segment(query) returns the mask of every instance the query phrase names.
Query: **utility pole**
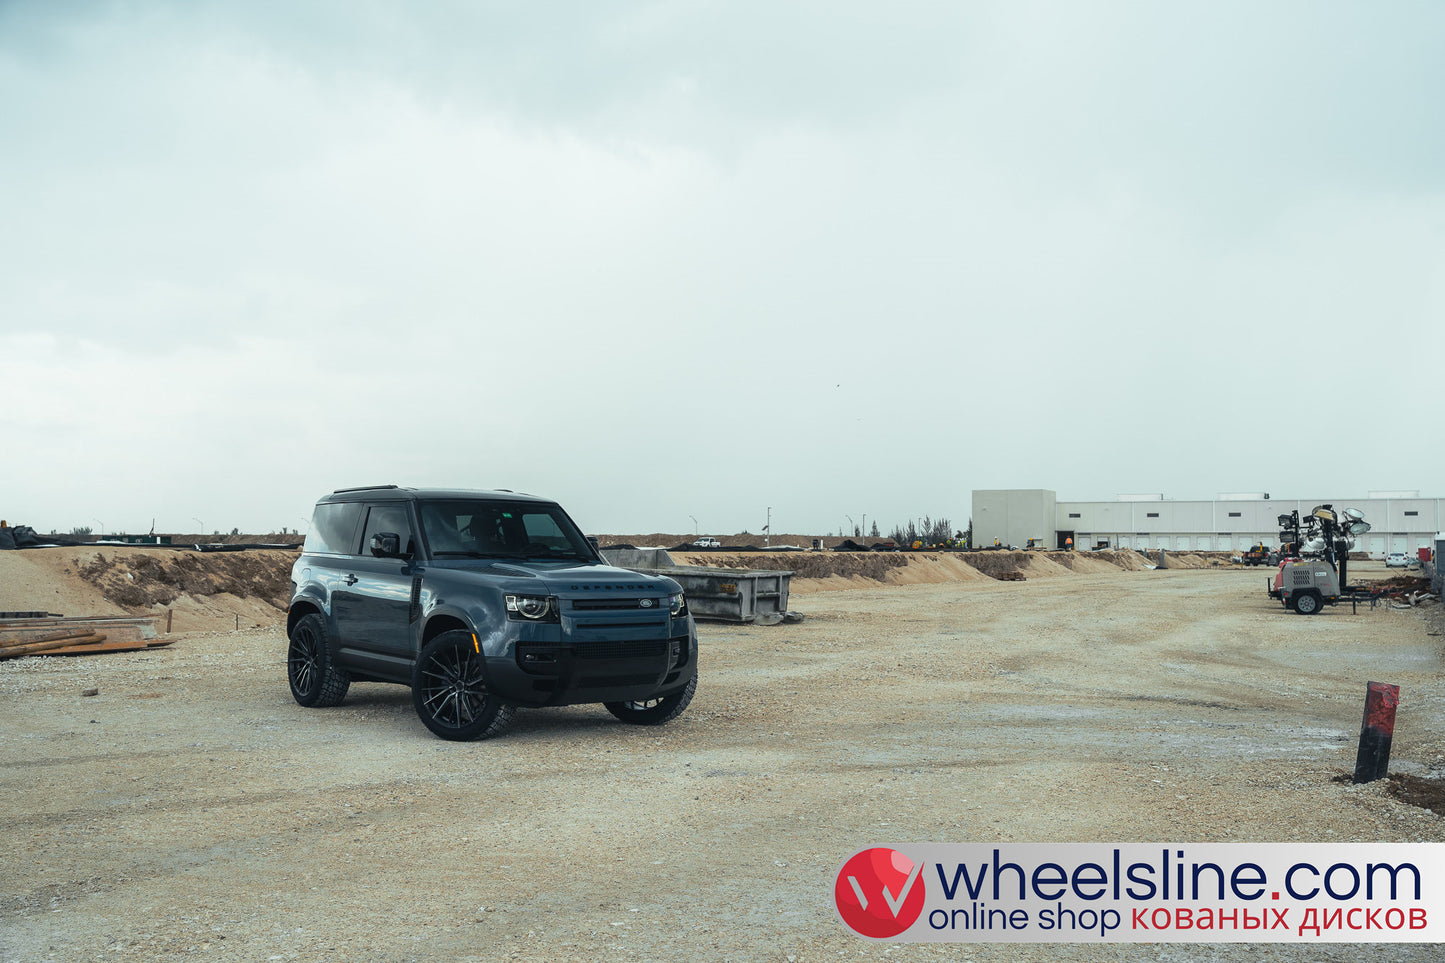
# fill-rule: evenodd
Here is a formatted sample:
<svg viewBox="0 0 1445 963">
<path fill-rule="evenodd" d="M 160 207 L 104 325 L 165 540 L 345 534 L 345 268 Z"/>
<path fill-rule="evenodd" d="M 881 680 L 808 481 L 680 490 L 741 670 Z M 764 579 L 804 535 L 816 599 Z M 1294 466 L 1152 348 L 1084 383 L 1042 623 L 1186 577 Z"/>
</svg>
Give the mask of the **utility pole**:
<svg viewBox="0 0 1445 963">
<path fill-rule="evenodd" d="M 767 521 L 764 528 L 765 534 L 765 546 L 770 546 L 771 526 L 771 508 L 770 505 L 767 509 Z"/>
</svg>

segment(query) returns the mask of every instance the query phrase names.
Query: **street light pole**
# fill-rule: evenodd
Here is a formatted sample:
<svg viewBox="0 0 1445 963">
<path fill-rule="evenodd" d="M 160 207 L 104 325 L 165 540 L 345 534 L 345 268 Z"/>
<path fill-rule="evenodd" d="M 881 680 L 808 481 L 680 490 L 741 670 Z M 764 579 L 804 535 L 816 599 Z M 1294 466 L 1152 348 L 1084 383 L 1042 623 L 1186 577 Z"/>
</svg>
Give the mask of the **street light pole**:
<svg viewBox="0 0 1445 963">
<path fill-rule="evenodd" d="M 688 516 L 693 520 L 694 524 L 694 532 L 695 538 L 700 535 L 698 521 L 695 515 Z"/>
<path fill-rule="evenodd" d="M 771 509 L 770 505 L 767 509 L 767 521 L 765 527 L 765 547 L 770 546 L 771 526 Z"/>
</svg>

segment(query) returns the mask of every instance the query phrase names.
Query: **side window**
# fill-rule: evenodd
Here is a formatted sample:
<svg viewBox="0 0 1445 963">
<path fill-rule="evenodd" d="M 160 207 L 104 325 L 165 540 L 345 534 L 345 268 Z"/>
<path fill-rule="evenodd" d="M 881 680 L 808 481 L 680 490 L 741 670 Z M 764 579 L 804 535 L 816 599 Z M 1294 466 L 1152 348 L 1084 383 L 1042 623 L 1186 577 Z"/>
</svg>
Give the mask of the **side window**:
<svg viewBox="0 0 1445 963">
<path fill-rule="evenodd" d="M 329 503 L 316 505 L 311 526 L 302 550 L 309 553 L 336 554 L 354 554 L 356 549 L 355 536 L 363 505 L 354 503 Z"/>
<path fill-rule="evenodd" d="M 570 542 L 557 523 L 549 514 L 526 514 L 522 516 L 523 524 L 530 543 L 539 543 L 559 551 L 568 551 L 571 547 Z"/>
<path fill-rule="evenodd" d="M 446 504 L 423 503 L 419 506 L 422 525 L 432 552 L 455 552 L 461 550 L 460 519 Z"/>
<path fill-rule="evenodd" d="M 369 556 L 371 536 L 383 532 L 391 532 L 399 535 L 403 554 L 412 554 L 414 550 L 414 543 L 405 504 L 372 505 L 369 509 L 366 524 L 360 544 L 360 554 Z"/>
</svg>

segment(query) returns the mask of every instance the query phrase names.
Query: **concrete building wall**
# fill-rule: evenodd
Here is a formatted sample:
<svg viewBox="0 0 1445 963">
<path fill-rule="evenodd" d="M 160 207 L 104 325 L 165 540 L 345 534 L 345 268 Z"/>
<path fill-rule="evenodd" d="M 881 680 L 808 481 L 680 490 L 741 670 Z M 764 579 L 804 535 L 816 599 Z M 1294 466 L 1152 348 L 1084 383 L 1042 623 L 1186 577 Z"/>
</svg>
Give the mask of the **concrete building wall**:
<svg viewBox="0 0 1445 963">
<path fill-rule="evenodd" d="M 992 546 L 996 539 L 1003 545 L 1026 546 L 1031 538 L 1047 539 L 1049 547 L 1053 547 L 1055 537 L 1056 495 L 1052 490 L 976 490 L 972 493 L 973 543 L 976 547 Z"/>
<path fill-rule="evenodd" d="M 1238 552 L 1260 542 L 1271 548 L 1278 547 L 1278 516 L 1298 510 L 1303 517 L 1319 504 L 1332 504 L 1337 511 L 1357 507 L 1373 527 L 1357 544 L 1355 549 L 1379 556 L 1398 550 L 1413 555 L 1417 549 L 1432 546 L 1435 533 L 1445 527 L 1445 499 L 1420 498 L 1416 492 L 1407 492 L 1411 497 L 1342 498 L 1327 495 L 1301 499 L 1251 497 L 1237 493 L 1207 501 L 1180 501 L 1161 499 L 1155 495 L 1130 495 L 1111 502 L 1056 501 L 1053 532 L 1073 532 L 1076 546 L 1084 549 L 1106 541 L 1111 547 Z M 1009 492 L 1000 490 L 985 493 L 999 505 L 1007 505 Z M 992 533 L 986 541 L 976 536 L 975 545 L 992 544 Z M 980 515 L 975 509 L 976 532 Z"/>
</svg>

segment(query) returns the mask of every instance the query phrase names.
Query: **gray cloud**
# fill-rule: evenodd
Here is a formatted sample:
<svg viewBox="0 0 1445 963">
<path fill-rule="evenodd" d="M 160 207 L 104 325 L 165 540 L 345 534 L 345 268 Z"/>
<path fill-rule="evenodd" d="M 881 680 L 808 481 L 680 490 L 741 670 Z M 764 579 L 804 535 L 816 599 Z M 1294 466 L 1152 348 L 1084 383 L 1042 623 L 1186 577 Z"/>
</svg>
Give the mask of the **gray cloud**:
<svg viewBox="0 0 1445 963">
<path fill-rule="evenodd" d="M 0 345 L 20 372 L 4 382 L 0 429 L 48 457 L 46 471 L 3 478 L 10 514 L 49 528 L 101 517 L 183 528 L 193 515 L 258 529 L 304 513 L 318 491 L 376 479 L 528 488 L 562 497 L 592 529 L 687 528 L 694 513 L 712 530 L 757 529 L 769 503 L 781 527 L 828 530 L 864 511 L 886 522 L 927 513 L 965 519 L 971 488 L 1052 486 L 1071 497 L 1108 497 L 1121 488 L 1205 497 L 1218 490 L 1423 487 L 1440 472 L 1403 421 L 1378 419 L 1376 402 L 1441 352 L 1442 135 L 1432 98 L 1442 85 L 1442 14 L 1431 5 L 900 4 L 580 4 L 571 9 L 465 4 L 150 4 L 0 4 Z M 1280 397 L 1344 386 L 1360 401 L 1335 403 L 1325 438 L 1294 438 L 1280 428 Z"/>
</svg>

